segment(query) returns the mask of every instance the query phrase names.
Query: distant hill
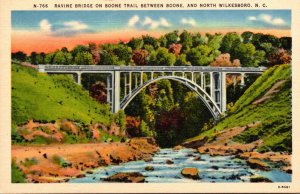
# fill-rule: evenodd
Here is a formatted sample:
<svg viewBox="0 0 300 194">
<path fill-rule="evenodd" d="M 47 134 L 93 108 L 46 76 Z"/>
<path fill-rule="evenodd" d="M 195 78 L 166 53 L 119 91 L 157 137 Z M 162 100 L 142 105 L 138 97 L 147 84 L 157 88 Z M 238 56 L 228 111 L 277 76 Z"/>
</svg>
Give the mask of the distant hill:
<svg viewBox="0 0 300 194">
<path fill-rule="evenodd" d="M 187 142 L 192 142 L 198 140 L 205 139 L 206 143 L 217 142 L 225 139 L 225 133 L 230 140 L 226 142 L 233 142 L 245 144 L 249 144 L 262 140 L 258 144 L 257 151 L 261 152 L 272 151 L 283 151 L 291 153 L 292 149 L 292 141 L 291 100 L 291 70 L 290 65 L 285 64 L 272 67 L 265 72 L 251 85 L 239 99 L 234 106 L 230 108 L 226 117 L 222 119 L 212 128 L 204 131 L 197 136 L 186 141 Z M 237 134 L 228 133 L 233 130 Z"/>
</svg>

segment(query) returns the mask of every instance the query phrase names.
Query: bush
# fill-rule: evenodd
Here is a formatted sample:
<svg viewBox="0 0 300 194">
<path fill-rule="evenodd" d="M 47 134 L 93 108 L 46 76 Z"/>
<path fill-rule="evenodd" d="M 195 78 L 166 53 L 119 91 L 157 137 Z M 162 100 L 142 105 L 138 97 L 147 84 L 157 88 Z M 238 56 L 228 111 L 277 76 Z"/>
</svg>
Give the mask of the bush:
<svg viewBox="0 0 300 194">
<path fill-rule="evenodd" d="M 11 182 L 14 183 L 24 183 L 26 182 L 26 178 L 24 174 L 17 165 L 15 160 L 12 160 L 11 167 Z"/>
</svg>

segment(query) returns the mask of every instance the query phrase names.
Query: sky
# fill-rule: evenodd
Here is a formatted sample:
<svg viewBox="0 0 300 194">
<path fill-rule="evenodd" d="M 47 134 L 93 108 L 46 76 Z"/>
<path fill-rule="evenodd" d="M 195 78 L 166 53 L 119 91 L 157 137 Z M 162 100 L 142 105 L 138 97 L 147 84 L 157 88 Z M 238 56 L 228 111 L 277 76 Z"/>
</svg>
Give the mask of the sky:
<svg viewBox="0 0 300 194">
<path fill-rule="evenodd" d="M 165 33 L 175 30 L 183 31 L 184 29 L 192 32 L 209 33 L 214 33 L 219 32 L 224 33 L 234 31 L 240 33 L 246 30 L 271 34 L 278 36 L 290 36 L 291 20 L 291 12 L 288 10 L 190 10 L 182 11 L 170 10 L 166 11 L 162 10 L 157 11 L 143 10 L 135 11 L 131 10 L 121 11 L 112 11 L 108 10 L 104 11 L 12 11 L 12 52 L 21 51 L 29 54 L 33 51 L 40 52 L 52 52 L 65 46 L 70 50 L 78 44 L 87 44 L 93 42 L 97 44 L 130 40 L 133 37 L 137 37 L 148 34 L 157 37 Z"/>
</svg>

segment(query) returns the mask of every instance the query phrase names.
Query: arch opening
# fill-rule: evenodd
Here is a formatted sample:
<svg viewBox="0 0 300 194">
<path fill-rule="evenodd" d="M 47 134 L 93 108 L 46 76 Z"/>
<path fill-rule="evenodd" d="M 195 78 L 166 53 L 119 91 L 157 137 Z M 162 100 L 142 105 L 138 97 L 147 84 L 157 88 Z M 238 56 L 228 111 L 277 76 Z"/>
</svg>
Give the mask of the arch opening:
<svg viewBox="0 0 300 194">
<path fill-rule="evenodd" d="M 128 105 L 141 90 L 145 88 L 151 84 L 164 79 L 176 81 L 188 87 L 191 91 L 195 92 L 208 109 L 216 121 L 217 120 L 218 120 L 221 115 L 221 113 L 220 109 L 207 92 L 197 84 L 186 78 L 177 76 L 162 76 L 155 79 L 150 80 L 144 83 L 133 90 L 132 89 L 132 93 L 124 97 L 120 104 L 120 108 L 124 110 Z"/>
</svg>

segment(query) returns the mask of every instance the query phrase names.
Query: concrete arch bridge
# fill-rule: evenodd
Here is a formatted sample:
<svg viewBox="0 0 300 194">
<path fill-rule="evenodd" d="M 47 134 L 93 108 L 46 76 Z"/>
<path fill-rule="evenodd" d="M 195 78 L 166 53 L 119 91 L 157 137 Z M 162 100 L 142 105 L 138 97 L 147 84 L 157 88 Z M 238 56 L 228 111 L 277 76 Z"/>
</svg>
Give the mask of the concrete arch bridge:
<svg viewBox="0 0 300 194">
<path fill-rule="evenodd" d="M 222 113 L 226 112 L 226 76 L 230 74 L 233 78 L 233 81 L 236 82 L 236 77 L 241 75 L 241 80 L 239 84 L 244 85 L 244 79 L 247 74 L 262 74 L 267 69 L 264 67 L 222 67 L 200 66 L 117 66 L 95 65 L 38 65 L 38 71 L 54 74 L 75 74 L 77 84 L 81 84 L 81 80 L 82 74 L 107 74 L 106 78 L 107 94 L 107 102 L 110 104 L 112 112 L 116 112 L 121 109 L 125 109 L 127 106 L 140 91 L 152 83 L 164 79 L 173 80 L 182 83 L 196 93 L 210 111 L 214 119 L 218 119 Z"/>
</svg>

